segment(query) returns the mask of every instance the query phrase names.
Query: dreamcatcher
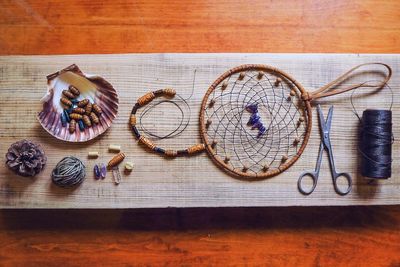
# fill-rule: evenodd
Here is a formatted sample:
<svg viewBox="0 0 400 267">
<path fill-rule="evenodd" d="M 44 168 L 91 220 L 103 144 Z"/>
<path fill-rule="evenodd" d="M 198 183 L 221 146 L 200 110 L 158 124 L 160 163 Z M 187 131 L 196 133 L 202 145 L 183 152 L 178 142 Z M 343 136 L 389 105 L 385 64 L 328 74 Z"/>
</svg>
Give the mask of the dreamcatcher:
<svg viewBox="0 0 400 267">
<path fill-rule="evenodd" d="M 308 92 L 293 78 L 283 71 L 266 65 L 243 65 L 232 69 L 224 73 L 210 86 L 203 99 L 200 112 L 200 134 L 203 142 L 181 150 L 170 150 L 157 147 L 152 141 L 139 133 L 136 124 L 136 111 L 149 103 L 157 97 L 174 97 L 175 91 L 168 89 L 151 92 L 139 98 L 132 111 L 130 122 L 133 131 L 138 140 L 152 150 L 165 156 L 172 157 L 183 155 L 191 155 L 206 150 L 213 162 L 225 171 L 232 175 L 250 179 L 271 177 L 282 172 L 291 166 L 300 156 L 306 147 L 311 131 L 312 121 L 311 102 L 320 98 L 338 94 L 361 87 L 367 87 L 382 88 L 390 78 L 392 71 L 388 65 L 381 63 L 369 63 L 356 66 L 330 83 L 313 92 Z M 334 87 L 348 78 L 356 70 L 366 65 L 380 65 L 385 67 L 388 72 L 382 81 L 376 84 L 365 82 L 356 84 L 339 89 Z"/>
</svg>

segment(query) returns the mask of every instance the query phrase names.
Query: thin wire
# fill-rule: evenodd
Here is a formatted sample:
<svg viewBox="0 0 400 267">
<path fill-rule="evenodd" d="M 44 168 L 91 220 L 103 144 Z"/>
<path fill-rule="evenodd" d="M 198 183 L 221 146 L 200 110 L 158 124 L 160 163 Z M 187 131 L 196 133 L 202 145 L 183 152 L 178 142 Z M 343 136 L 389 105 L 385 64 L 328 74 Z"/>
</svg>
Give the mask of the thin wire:
<svg viewBox="0 0 400 267">
<path fill-rule="evenodd" d="M 159 140 L 173 138 L 179 136 L 189 126 L 191 118 L 191 109 L 188 102 L 192 97 L 194 93 L 196 75 L 197 69 L 195 69 L 193 78 L 191 94 L 187 98 L 183 98 L 180 94 L 175 94 L 178 99 L 170 100 L 162 100 L 156 101 L 146 107 L 143 111 L 139 116 L 139 126 L 142 132 L 151 137 Z M 176 106 L 179 110 L 181 114 L 181 119 L 178 124 L 176 128 L 164 135 L 160 135 L 155 133 L 151 130 L 145 127 L 142 121 L 146 114 L 158 106 L 164 103 L 170 104 Z"/>
</svg>

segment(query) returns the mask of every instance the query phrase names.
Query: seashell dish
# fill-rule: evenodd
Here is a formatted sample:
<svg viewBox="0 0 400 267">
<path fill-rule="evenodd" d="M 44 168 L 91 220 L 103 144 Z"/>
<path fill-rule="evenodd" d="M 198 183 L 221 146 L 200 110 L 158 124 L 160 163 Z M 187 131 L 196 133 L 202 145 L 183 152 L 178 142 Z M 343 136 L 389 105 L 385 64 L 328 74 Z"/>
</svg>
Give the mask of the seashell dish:
<svg viewBox="0 0 400 267">
<path fill-rule="evenodd" d="M 103 78 L 99 76 L 86 74 L 81 71 L 77 65 L 74 64 L 70 66 L 47 76 L 47 92 L 41 100 L 43 104 L 43 108 L 37 117 L 43 128 L 50 134 L 58 139 L 70 142 L 86 142 L 104 133 L 111 125 L 117 115 L 119 102 L 117 93 L 113 86 Z M 64 97 L 62 92 L 68 89 L 71 85 L 79 90 L 80 94 L 72 101 L 80 101 L 88 98 L 90 103 L 95 104 L 103 110 L 97 124 L 94 124 L 90 127 L 78 128 L 72 134 L 67 126 L 63 125 L 61 117 L 66 108 L 60 100 Z M 76 124 L 81 123 L 83 121 L 77 121 Z"/>
</svg>

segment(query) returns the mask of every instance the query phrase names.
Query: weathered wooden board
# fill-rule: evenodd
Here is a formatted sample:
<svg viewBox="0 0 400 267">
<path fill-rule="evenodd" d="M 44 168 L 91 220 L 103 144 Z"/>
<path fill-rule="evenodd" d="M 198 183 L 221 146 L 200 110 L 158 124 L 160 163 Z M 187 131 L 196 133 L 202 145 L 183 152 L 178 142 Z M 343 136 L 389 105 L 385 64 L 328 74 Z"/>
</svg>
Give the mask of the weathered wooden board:
<svg viewBox="0 0 400 267">
<path fill-rule="evenodd" d="M 294 54 L 126 54 L 118 55 L 34 56 L 20 56 L 0 57 L 0 154 L 4 155 L 11 143 L 23 138 L 31 139 L 42 144 L 48 156 L 48 163 L 44 172 L 34 179 L 17 177 L 4 166 L 0 168 L 0 208 L 134 208 L 157 207 L 211 207 L 234 206 L 284 206 L 400 204 L 399 144 L 396 140 L 393 146 L 393 175 L 391 179 L 371 184 L 357 173 L 359 158 L 356 147 L 358 120 L 352 112 L 348 93 L 321 101 L 325 111 L 331 103 L 335 106 L 331 137 L 338 170 L 347 171 L 353 175 L 354 189 L 349 195 L 342 197 L 334 193 L 326 154 L 323 160 L 319 184 L 311 196 L 303 196 L 298 192 L 296 184 L 299 174 L 304 170 L 314 168 L 320 141 L 316 119 L 308 146 L 298 162 L 282 174 L 262 181 L 250 182 L 235 179 L 219 170 L 205 153 L 191 158 L 180 158 L 168 160 L 146 151 L 137 144 L 127 124 L 131 108 L 138 97 L 150 90 L 172 87 L 184 97 L 189 97 L 192 90 L 193 76 L 196 69 L 195 90 L 189 101 L 191 112 L 190 125 L 182 135 L 174 139 L 161 141 L 161 145 L 176 148 L 199 142 L 198 117 L 200 102 L 209 85 L 224 71 L 239 64 L 250 63 L 268 64 L 283 69 L 297 79 L 309 91 L 325 84 L 356 64 L 375 61 L 385 62 L 393 67 L 394 75 L 389 84 L 393 90 L 393 127 L 395 137 L 400 136 L 400 78 L 398 74 L 400 65 L 400 55 Z M 103 76 L 114 85 L 120 96 L 119 114 L 112 127 L 104 135 L 85 144 L 72 144 L 57 140 L 44 131 L 36 120 L 36 115 L 41 109 L 40 99 L 46 90 L 46 75 L 68 66 L 75 62 L 84 72 Z M 71 154 L 82 159 L 87 167 L 87 178 L 81 186 L 73 190 L 61 189 L 51 184 L 50 174 L 52 169 L 61 158 Z M 108 144 L 121 144 L 128 159 L 135 162 L 135 170 L 129 175 L 123 175 L 123 182 L 118 186 L 114 185 L 110 172 L 104 181 L 95 181 L 91 170 L 96 162 L 108 162 L 113 155 L 107 151 Z M 356 98 L 355 102 L 359 111 L 369 108 L 389 108 L 391 97 L 389 89 L 378 93 Z M 149 116 L 149 126 L 157 127 L 160 131 L 168 129 L 176 122 L 176 111 L 161 106 Z M 98 160 L 86 159 L 88 150 L 98 151 L 102 154 Z M 362 78 L 373 79 L 368 72 Z"/>
</svg>

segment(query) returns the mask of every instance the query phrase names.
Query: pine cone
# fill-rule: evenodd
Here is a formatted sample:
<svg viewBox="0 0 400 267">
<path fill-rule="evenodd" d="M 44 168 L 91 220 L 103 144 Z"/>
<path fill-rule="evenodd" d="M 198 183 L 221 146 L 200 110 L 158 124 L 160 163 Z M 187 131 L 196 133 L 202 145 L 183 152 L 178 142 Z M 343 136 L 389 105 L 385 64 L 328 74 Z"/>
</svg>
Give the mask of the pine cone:
<svg viewBox="0 0 400 267">
<path fill-rule="evenodd" d="M 7 166 L 17 174 L 21 176 L 34 176 L 42 171 L 46 163 L 47 159 L 44 152 L 40 146 L 30 141 L 26 140 L 20 140 L 10 146 L 6 155 L 6 162 Z"/>
</svg>

